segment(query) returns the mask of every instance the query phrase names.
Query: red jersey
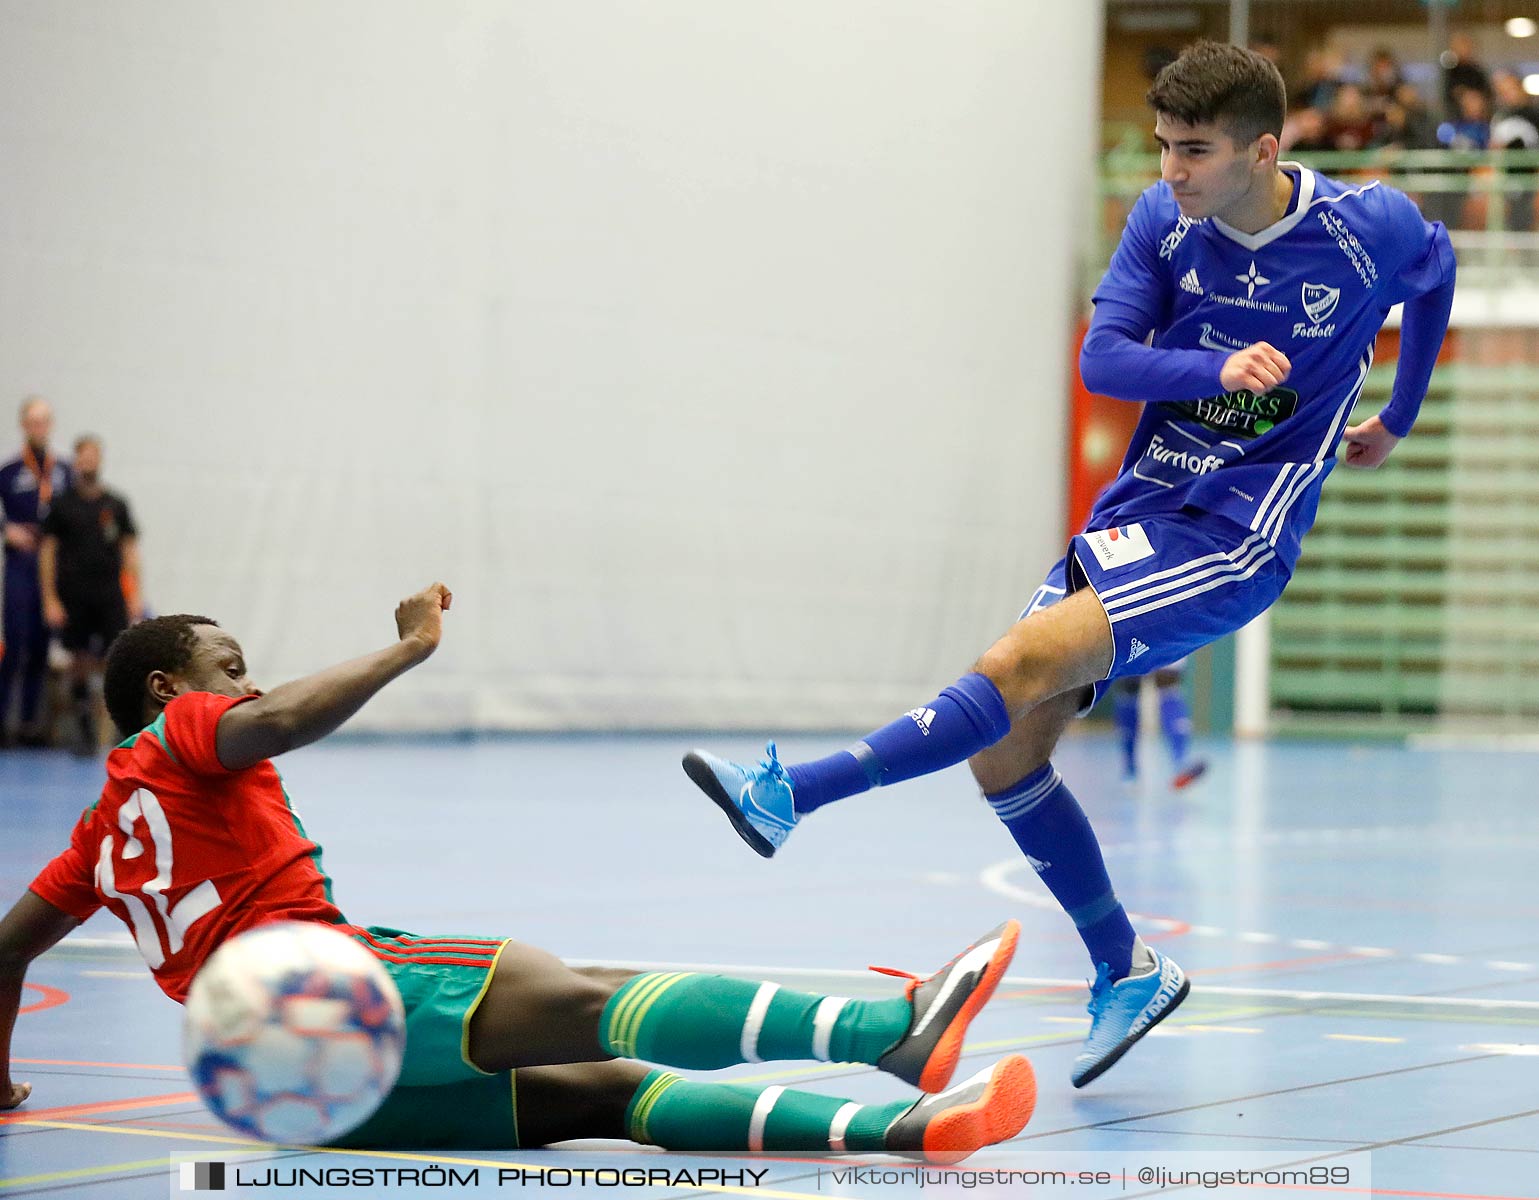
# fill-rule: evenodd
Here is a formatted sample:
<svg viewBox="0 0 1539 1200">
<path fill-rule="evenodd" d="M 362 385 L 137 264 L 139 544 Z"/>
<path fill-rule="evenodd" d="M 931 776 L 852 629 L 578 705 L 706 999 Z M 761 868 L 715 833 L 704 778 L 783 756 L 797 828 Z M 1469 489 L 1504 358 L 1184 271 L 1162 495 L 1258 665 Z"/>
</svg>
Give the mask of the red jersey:
<svg viewBox="0 0 1539 1200">
<path fill-rule="evenodd" d="M 331 900 L 331 882 L 322 869 L 320 847 L 308 839 L 271 760 L 235 772 L 222 767 L 215 752 L 217 722 L 230 707 L 247 700 L 191 692 L 172 701 L 154 723 L 112 751 L 107 760 L 108 781 L 98 802 L 80 816 L 69 845 L 32 882 L 31 890 L 54 906 L 83 921 L 104 904 L 128 925 L 158 984 L 174 1000 L 182 1002 L 200 965 L 227 937 L 274 920 L 307 920 L 341 924 L 345 920 Z"/>
</svg>

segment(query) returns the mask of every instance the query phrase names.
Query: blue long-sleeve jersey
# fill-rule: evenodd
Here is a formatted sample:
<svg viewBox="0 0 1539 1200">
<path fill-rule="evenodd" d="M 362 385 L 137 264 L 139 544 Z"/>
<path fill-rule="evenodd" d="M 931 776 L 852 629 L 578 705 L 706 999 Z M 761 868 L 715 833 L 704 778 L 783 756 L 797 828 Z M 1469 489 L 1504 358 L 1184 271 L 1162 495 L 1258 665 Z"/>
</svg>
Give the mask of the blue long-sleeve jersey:
<svg viewBox="0 0 1539 1200">
<path fill-rule="evenodd" d="M 1265 536 L 1291 569 L 1315 515 L 1320 487 L 1335 464 L 1335 452 L 1372 360 L 1374 340 L 1392 306 L 1406 303 L 1395 389 L 1382 417 L 1387 428 L 1401 437 L 1410 431 L 1446 328 L 1455 278 L 1454 254 L 1444 226 L 1427 223 L 1409 197 L 1380 181 L 1351 186 L 1288 162 L 1281 166 L 1297 176 L 1296 202 L 1286 217 L 1256 234 L 1247 234 L 1214 217 L 1194 222 L 1182 216 L 1168 186 L 1161 182 L 1139 196 L 1111 264 L 1095 293 L 1096 311 L 1080 362 L 1088 389 L 1145 405 L 1118 477 L 1096 502 L 1090 527 L 1109 527 L 1189 506 L 1221 515 Z M 1223 390 L 1218 375 L 1228 356 L 1262 340 L 1285 353 L 1293 366 L 1288 380 L 1264 394 Z"/>
</svg>

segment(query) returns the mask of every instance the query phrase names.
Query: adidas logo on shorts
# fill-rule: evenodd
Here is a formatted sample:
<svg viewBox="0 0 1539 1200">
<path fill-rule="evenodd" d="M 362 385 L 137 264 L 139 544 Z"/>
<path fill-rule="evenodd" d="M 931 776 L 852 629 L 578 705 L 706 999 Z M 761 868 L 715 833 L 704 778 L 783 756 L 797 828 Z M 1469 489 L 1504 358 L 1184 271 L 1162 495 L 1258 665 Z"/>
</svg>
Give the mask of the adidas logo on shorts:
<svg viewBox="0 0 1539 1200">
<path fill-rule="evenodd" d="M 1150 648 L 1140 640 L 1135 637 L 1131 640 L 1129 653 L 1125 661 L 1130 663 L 1137 659 L 1149 651 Z"/>
<path fill-rule="evenodd" d="M 1179 285 L 1183 290 L 1199 296 L 1204 295 L 1204 291 L 1198 278 L 1195 268 L 1191 268 L 1180 278 Z"/>
</svg>

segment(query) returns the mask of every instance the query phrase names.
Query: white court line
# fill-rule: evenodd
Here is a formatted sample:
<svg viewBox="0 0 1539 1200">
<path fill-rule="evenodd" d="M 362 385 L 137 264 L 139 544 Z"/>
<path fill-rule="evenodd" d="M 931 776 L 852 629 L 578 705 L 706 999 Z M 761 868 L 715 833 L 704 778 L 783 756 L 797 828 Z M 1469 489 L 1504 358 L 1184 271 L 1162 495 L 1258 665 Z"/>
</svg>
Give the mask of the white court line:
<svg viewBox="0 0 1539 1200">
<path fill-rule="evenodd" d="M 1024 859 L 1012 859 L 988 866 L 980 872 L 980 879 L 985 889 L 996 893 L 1024 906 L 1061 913 L 1061 907 L 1053 897 L 1019 887 L 1007 877 L 1028 865 Z M 1168 931 L 1186 928 L 1185 923 L 1169 918 L 1140 913 L 1128 912 L 1130 918 L 1146 926 Z M 1201 927 L 1215 935 L 1226 932 L 1212 927 Z M 1189 931 L 1195 932 L 1197 927 L 1190 927 Z"/>
<path fill-rule="evenodd" d="M 1128 918 L 1147 928 L 1209 938 L 1226 938 L 1253 944 L 1278 944 L 1297 949 L 1320 951 L 1338 951 L 1362 958 L 1375 959 L 1406 958 L 1425 963 L 1441 965 L 1480 965 L 1493 970 L 1518 973 L 1539 971 L 1539 964 L 1507 961 L 1481 960 L 1473 957 L 1426 953 L 1407 954 L 1390 948 L 1373 946 L 1348 946 L 1310 938 L 1286 938 L 1263 931 L 1232 931 L 1209 925 L 1190 925 L 1172 918 L 1129 911 Z M 1051 895 L 1017 885 L 1010 877 L 1028 866 L 1022 859 L 1009 859 L 989 866 L 980 871 L 979 879 L 984 888 L 1023 906 L 1049 911 L 1061 911 L 1059 904 Z"/>
<path fill-rule="evenodd" d="M 1416 1006 L 1437 1006 L 1486 1010 L 1539 1011 L 1539 1001 L 1338 992 L 1290 989 L 1273 989 L 1207 985 L 1199 982 L 1197 986 L 1203 995 L 1352 1003 L 1389 1003 Z M 752 964 L 695 963 L 571 958 L 565 960 L 570 966 L 633 969 L 639 972 L 682 971 L 753 977 L 759 976 L 824 977 L 846 980 L 869 978 L 871 972 L 851 969 Z M 1084 989 L 1087 981 L 1080 978 L 1067 979 L 1006 976 L 1001 981 L 1001 986 L 1035 989 L 1039 988 Z"/>
</svg>

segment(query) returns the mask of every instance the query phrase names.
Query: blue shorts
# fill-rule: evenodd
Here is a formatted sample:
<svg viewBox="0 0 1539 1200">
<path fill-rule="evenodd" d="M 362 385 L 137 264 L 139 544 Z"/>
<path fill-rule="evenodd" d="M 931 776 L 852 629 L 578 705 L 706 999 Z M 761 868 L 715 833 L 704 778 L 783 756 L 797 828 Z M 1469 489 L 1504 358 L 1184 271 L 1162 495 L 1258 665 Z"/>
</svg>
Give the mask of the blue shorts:
<svg viewBox="0 0 1539 1200">
<path fill-rule="evenodd" d="M 1072 538 L 1067 556 L 1056 563 L 1021 614 L 1022 618 L 1057 603 L 1069 593 L 1088 586 L 1095 592 L 1110 622 L 1114 648 L 1112 665 L 1106 677 L 1095 685 L 1094 703 L 1113 679 L 1140 675 L 1176 663 L 1194 651 L 1244 626 L 1278 600 L 1291 574 L 1265 537 L 1227 519 L 1195 510 L 1183 510 L 1108 529 L 1086 531 Z"/>
</svg>

